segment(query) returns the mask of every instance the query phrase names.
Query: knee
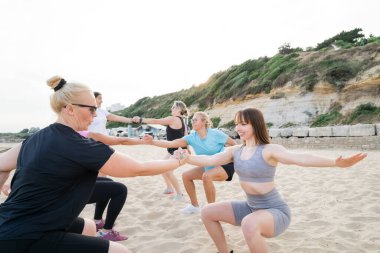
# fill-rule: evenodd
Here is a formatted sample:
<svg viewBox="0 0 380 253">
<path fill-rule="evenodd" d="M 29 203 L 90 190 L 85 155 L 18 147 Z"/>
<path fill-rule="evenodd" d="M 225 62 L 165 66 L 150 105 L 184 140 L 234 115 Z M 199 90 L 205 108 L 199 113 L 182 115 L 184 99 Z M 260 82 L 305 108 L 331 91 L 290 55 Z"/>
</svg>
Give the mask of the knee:
<svg viewBox="0 0 380 253">
<path fill-rule="evenodd" d="M 84 218 L 84 227 L 82 233 L 84 235 L 92 236 L 96 236 L 96 226 L 94 221 L 86 218 Z"/>
<path fill-rule="evenodd" d="M 119 195 L 117 196 L 121 195 L 126 196 L 128 192 L 127 186 L 125 184 L 118 182 L 114 182 L 113 185 L 112 190 L 114 195 Z"/>
<path fill-rule="evenodd" d="M 121 183 L 120 190 L 122 195 L 126 197 L 128 193 L 128 189 L 126 185 L 122 184 Z"/>
<path fill-rule="evenodd" d="M 260 228 L 256 222 L 249 221 L 248 219 L 243 218 L 241 225 L 242 231 L 245 236 L 246 237 L 251 238 L 257 235 L 260 235 Z"/>
<path fill-rule="evenodd" d="M 205 221 L 210 219 L 211 215 L 211 209 L 208 203 L 207 206 L 206 204 L 203 208 L 202 206 L 201 213 L 201 217 L 202 221 Z"/>
<path fill-rule="evenodd" d="M 188 173 L 184 172 L 182 175 L 182 180 L 185 181 L 191 181 Z"/>
<path fill-rule="evenodd" d="M 206 173 L 203 173 L 202 177 L 202 181 L 205 182 L 212 182 L 213 181 L 211 175 L 205 172 Z"/>
</svg>

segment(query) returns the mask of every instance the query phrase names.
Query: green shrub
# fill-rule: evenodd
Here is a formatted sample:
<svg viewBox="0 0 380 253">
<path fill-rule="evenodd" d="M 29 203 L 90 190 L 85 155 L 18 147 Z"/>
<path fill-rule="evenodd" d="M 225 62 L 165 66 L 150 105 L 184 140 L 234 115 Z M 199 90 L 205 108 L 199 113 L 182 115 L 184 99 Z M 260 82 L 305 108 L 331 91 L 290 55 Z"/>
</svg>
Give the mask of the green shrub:
<svg viewBox="0 0 380 253">
<path fill-rule="evenodd" d="M 353 44 L 354 43 L 360 38 L 365 37 L 363 36 L 365 35 L 361 34 L 362 30 L 361 28 L 356 28 L 352 30 L 347 32 L 346 31 L 342 31 L 342 32 L 326 40 L 321 43 L 317 44 L 316 50 L 318 50 L 332 46 L 331 45 L 331 44 L 337 41 L 341 41 Z"/>
<path fill-rule="evenodd" d="M 234 120 L 232 120 L 220 126 L 222 128 L 226 128 L 230 129 L 235 127 L 235 123 Z"/>
<path fill-rule="evenodd" d="M 314 73 L 313 73 L 309 75 L 304 79 L 304 80 L 302 84 L 301 84 L 307 91 L 312 92 L 316 83 L 318 82 L 318 75 Z"/>
<path fill-rule="evenodd" d="M 357 106 L 355 109 L 348 118 L 348 120 L 344 123 L 350 124 L 355 122 L 356 123 L 372 123 L 373 121 L 378 122 L 380 121 L 380 114 L 379 116 L 380 111 L 380 107 L 376 107 L 373 103 L 368 103 Z"/>
<path fill-rule="evenodd" d="M 319 115 L 316 119 L 311 125 L 311 127 L 317 127 L 326 126 L 330 124 L 332 124 L 338 121 L 342 116 L 338 111 L 333 111 L 328 113 Z"/>
<path fill-rule="evenodd" d="M 346 82 L 357 74 L 359 69 L 358 66 L 353 63 L 348 62 L 343 60 L 331 60 L 330 59 L 320 62 L 319 66 L 320 66 L 323 72 L 323 79 L 330 83 L 335 85 L 336 86 L 338 90 L 340 90 L 344 87 Z"/>
<path fill-rule="evenodd" d="M 218 127 L 219 123 L 220 123 L 221 119 L 220 117 L 214 117 L 210 119 L 212 121 L 213 125 L 213 127 L 216 127 L 214 128 Z"/>
</svg>

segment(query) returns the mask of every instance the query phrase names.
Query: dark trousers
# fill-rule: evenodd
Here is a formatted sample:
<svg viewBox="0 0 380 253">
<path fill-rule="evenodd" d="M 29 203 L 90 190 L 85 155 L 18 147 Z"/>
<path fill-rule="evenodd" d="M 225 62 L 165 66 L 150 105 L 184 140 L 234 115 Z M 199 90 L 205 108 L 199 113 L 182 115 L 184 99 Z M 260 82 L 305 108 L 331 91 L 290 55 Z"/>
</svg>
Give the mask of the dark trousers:
<svg viewBox="0 0 380 253">
<path fill-rule="evenodd" d="M 111 229 L 114 225 L 116 219 L 123 207 L 127 197 L 127 187 L 123 184 L 118 182 L 114 182 L 112 179 L 104 177 L 98 177 L 96 181 L 94 189 L 92 195 L 87 203 L 96 203 L 94 219 L 101 220 L 105 209 L 108 205 L 104 228 L 107 229 Z"/>
</svg>

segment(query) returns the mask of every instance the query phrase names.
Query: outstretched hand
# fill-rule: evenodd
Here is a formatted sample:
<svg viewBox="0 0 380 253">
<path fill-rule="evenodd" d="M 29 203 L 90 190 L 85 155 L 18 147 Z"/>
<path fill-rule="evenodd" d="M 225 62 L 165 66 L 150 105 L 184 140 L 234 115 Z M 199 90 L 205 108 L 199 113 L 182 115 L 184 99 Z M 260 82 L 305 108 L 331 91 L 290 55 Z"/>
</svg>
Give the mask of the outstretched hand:
<svg viewBox="0 0 380 253">
<path fill-rule="evenodd" d="M 187 160 L 189 156 L 188 157 L 187 151 L 182 149 L 183 148 L 178 148 L 178 150 L 174 151 L 173 155 L 170 157 L 177 159 L 180 163 L 181 164 L 187 163 L 186 162 Z"/>
<path fill-rule="evenodd" d="M 132 122 L 135 123 L 139 123 L 140 121 L 140 117 L 139 116 L 135 116 L 132 118 Z"/>
<path fill-rule="evenodd" d="M 154 138 L 153 137 L 152 135 L 146 134 L 145 134 L 142 139 L 143 143 L 146 144 L 150 144 L 152 143 Z"/>
<path fill-rule="evenodd" d="M 338 167 L 349 167 L 357 163 L 366 157 L 368 155 L 365 153 L 358 153 L 356 154 L 346 158 L 341 157 L 343 156 L 338 157 L 335 161 L 335 165 Z"/>
</svg>

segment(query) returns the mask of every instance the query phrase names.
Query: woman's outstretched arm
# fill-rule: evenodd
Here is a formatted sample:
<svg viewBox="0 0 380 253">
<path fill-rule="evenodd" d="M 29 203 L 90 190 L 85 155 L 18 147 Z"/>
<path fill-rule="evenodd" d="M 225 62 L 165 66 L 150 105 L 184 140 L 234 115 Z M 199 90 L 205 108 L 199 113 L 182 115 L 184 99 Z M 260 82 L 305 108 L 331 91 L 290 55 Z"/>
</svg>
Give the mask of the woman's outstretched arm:
<svg viewBox="0 0 380 253">
<path fill-rule="evenodd" d="M 143 140 L 143 144 L 153 145 L 156 146 L 166 148 L 174 148 L 185 147 L 188 145 L 187 141 L 183 138 L 172 140 L 174 141 L 158 140 L 154 140 L 152 136 L 148 135 L 145 135 L 142 140 Z"/>
<path fill-rule="evenodd" d="M 147 176 L 160 174 L 177 168 L 185 163 L 185 158 L 179 159 L 173 158 L 166 160 L 155 160 L 143 162 L 135 160 L 132 158 L 126 155 L 116 151 L 103 166 L 100 171 L 102 173 L 110 176 L 117 177 L 124 177 Z"/>
<path fill-rule="evenodd" d="M 229 163 L 233 161 L 233 150 L 234 152 L 236 146 L 232 146 L 234 147 L 226 147 L 224 151 L 210 156 L 206 155 L 189 155 L 185 153 L 180 149 L 174 153 L 176 157 L 181 157 L 181 153 L 182 155 L 188 158 L 185 158 L 187 163 L 194 165 L 201 166 L 212 166 L 223 165 Z"/>
<path fill-rule="evenodd" d="M 103 134 L 99 133 L 89 132 L 87 135 L 87 137 L 103 143 L 107 145 L 140 145 L 144 144 L 143 140 L 135 138 L 121 137 L 110 136 Z"/>
<path fill-rule="evenodd" d="M 365 158 L 368 155 L 364 153 L 358 153 L 348 157 L 344 158 L 341 156 L 337 158 L 329 158 L 309 153 L 300 153 L 292 152 L 280 145 L 271 144 L 268 150 L 270 158 L 278 162 L 285 164 L 292 164 L 305 167 L 349 167 L 355 164 Z"/>
</svg>

